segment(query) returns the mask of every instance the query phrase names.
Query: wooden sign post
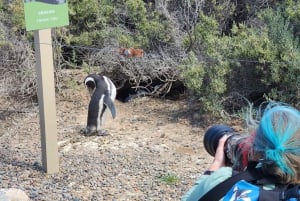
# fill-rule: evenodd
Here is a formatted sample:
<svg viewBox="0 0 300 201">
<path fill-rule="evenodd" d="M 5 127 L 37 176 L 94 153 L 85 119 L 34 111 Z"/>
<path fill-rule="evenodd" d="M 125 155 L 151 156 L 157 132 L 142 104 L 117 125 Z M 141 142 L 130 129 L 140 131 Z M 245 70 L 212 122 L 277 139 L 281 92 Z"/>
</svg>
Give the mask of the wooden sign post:
<svg viewBox="0 0 300 201">
<path fill-rule="evenodd" d="M 48 173 L 54 173 L 59 171 L 58 151 L 57 138 L 56 115 L 55 93 L 55 89 L 53 57 L 52 44 L 51 29 L 45 29 L 43 30 L 39 30 L 34 32 L 34 36 L 36 56 L 36 66 L 38 86 L 38 96 L 39 104 L 40 124 L 41 140 L 42 154 L 42 165 L 44 170 Z"/>
<path fill-rule="evenodd" d="M 44 170 L 48 173 L 55 173 L 59 171 L 59 163 L 57 137 L 56 116 L 55 91 L 55 87 L 53 57 L 51 27 L 56 27 L 68 25 L 69 21 L 68 16 L 68 6 L 66 0 L 24 0 L 24 6 L 26 27 L 27 31 L 34 30 L 34 39 L 36 55 L 36 65 L 38 88 L 38 98 L 39 106 L 40 124 L 42 159 L 42 165 Z"/>
</svg>

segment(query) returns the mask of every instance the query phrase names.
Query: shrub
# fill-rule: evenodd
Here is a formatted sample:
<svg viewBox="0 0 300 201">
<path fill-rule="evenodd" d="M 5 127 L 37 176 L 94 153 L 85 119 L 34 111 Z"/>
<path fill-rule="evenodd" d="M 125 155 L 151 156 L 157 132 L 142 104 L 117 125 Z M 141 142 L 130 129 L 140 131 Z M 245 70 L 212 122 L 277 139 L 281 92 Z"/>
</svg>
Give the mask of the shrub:
<svg viewBox="0 0 300 201">
<path fill-rule="evenodd" d="M 4 97 L 9 97 L 14 98 L 21 102 L 23 100 L 31 100 L 36 98 L 36 92 L 37 88 L 36 83 L 36 75 L 34 67 L 35 61 L 34 54 L 32 49 L 26 38 L 22 36 L 17 37 L 10 31 L 0 22 L 0 61 L 0 76 L 1 86 L 0 95 Z"/>
<path fill-rule="evenodd" d="M 218 29 L 218 23 L 213 17 L 209 17 L 201 14 L 199 23 L 195 26 L 194 35 L 194 39 L 193 39 L 195 50 L 201 60 L 190 54 L 189 63 L 183 64 L 184 70 L 183 75 L 188 86 L 192 90 L 202 103 L 204 112 L 211 112 L 214 116 L 219 116 L 222 111 L 221 101 L 220 100 L 222 96 L 226 91 L 227 87 L 226 80 L 226 76 L 229 71 L 229 63 L 223 57 L 228 41 L 226 37 L 222 37 Z M 187 45 L 189 45 L 189 37 L 185 40 Z"/>
<path fill-rule="evenodd" d="M 197 60 L 184 65 L 190 67 L 185 67 L 184 77 L 188 87 L 195 92 L 196 91 L 195 95 L 201 100 L 204 110 L 212 112 L 215 114 L 224 109 L 224 104 L 221 102 L 233 94 L 239 94 L 240 103 L 245 104 L 244 98 L 250 99 L 258 104 L 266 98 L 291 103 L 295 103 L 299 102 L 300 71 L 300 61 L 299 42 L 294 36 L 288 20 L 283 17 L 281 13 L 268 9 L 260 13 L 255 23 L 251 26 L 242 23 L 238 24 L 233 24 L 230 35 L 226 36 L 221 34 L 219 30 L 217 21 L 212 17 L 200 15 L 199 23 L 195 26 L 193 38 L 185 38 L 185 45 L 190 47 L 190 43 L 194 43 L 193 47 Z M 239 108 L 244 106 L 240 104 Z"/>
<path fill-rule="evenodd" d="M 284 18 L 281 12 L 268 9 L 264 10 L 266 11 L 261 12 L 260 17 L 265 23 L 268 30 L 268 34 L 269 38 L 272 43 L 272 51 L 275 56 L 271 63 L 270 68 L 264 69 L 264 73 L 266 76 L 265 83 L 275 87 L 269 95 L 271 99 L 278 99 L 285 102 L 294 103 L 298 103 L 300 98 L 299 85 L 300 87 L 300 57 L 299 38 L 295 38 L 293 31 L 293 26 L 289 23 L 288 19 Z"/>
</svg>

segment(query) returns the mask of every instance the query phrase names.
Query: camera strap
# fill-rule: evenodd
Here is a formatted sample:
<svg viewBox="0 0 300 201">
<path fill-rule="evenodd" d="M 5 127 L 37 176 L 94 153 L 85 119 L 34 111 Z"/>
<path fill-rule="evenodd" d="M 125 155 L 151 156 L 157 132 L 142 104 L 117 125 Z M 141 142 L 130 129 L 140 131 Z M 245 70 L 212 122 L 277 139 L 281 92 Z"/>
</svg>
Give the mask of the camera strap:
<svg viewBox="0 0 300 201">
<path fill-rule="evenodd" d="M 248 169 L 235 175 L 217 185 L 209 191 L 197 201 L 219 201 L 230 189 L 235 183 L 241 180 L 244 180 L 249 182 L 253 181 L 252 182 L 263 178 L 263 174 L 260 168 L 250 168 L 252 169 Z"/>
</svg>

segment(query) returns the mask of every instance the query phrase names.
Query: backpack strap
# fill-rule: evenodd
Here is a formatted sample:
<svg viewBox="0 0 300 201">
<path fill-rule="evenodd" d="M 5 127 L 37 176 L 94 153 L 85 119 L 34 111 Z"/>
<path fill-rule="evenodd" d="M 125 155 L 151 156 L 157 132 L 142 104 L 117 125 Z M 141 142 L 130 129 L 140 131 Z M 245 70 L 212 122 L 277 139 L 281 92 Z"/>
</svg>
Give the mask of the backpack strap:
<svg viewBox="0 0 300 201">
<path fill-rule="evenodd" d="M 285 199 L 293 198 L 297 198 L 297 200 L 300 200 L 300 185 L 298 184 L 295 185 L 289 186 L 288 185 L 287 189 L 284 194 Z"/>
<path fill-rule="evenodd" d="M 259 168 L 251 168 L 239 173 L 240 174 L 233 175 L 233 176 L 217 185 L 209 191 L 197 201 L 219 201 L 230 189 L 235 183 L 241 180 L 244 180 L 249 182 L 261 179 L 263 176 L 262 170 Z"/>
<path fill-rule="evenodd" d="M 280 190 L 265 190 L 261 188 L 260 187 L 259 194 L 259 201 L 271 201 L 269 200 L 278 201 L 284 201 L 286 199 L 284 191 L 284 189 Z"/>
</svg>

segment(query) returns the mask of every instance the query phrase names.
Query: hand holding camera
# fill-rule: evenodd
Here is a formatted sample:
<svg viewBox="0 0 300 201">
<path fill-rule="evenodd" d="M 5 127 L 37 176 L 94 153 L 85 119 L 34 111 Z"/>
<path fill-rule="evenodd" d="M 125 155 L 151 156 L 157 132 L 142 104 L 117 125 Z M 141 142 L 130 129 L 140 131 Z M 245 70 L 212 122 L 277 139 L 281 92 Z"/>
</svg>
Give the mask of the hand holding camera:
<svg viewBox="0 0 300 201">
<path fill-rule="evenodd" d="M 249 141 L 248 138 L 250 136 L 240 134 L 235 132 L 231 127 L 224 125 L 214 125 L 208 129 L 204 135 L 203 143 L 206 150 L 210 155 L 215 157 L 213 163 L 209 169 L 211 171 L 217 170 L 221 167 L 226 166 L 232 166 L 233 169 L 239 171 L 243 170 L 247 166 L 248 160 L 249 150 L 247 145 Z"/>
<path fill-rule="evenodd" d="M 216 153 L 215 153 L 213 162 L 208 170 L 211 171 L 215 171 L 222 167 L 226 166 L 226 158 L 224 148 L 224 146 L 229 136 L 225 135 L 224 135 L 219 139 L 217 148 L 216 149 Z"/>
</svg>

